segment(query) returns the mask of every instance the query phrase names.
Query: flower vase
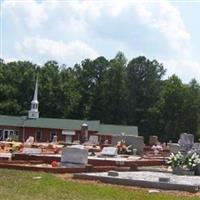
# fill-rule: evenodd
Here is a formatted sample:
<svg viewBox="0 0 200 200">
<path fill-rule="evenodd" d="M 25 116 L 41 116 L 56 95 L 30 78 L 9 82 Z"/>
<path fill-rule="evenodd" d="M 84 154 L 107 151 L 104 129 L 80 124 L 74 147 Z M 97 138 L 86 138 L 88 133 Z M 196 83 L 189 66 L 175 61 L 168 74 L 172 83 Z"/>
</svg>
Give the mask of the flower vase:
<svg viewBox="0 0 200 200">
<path fill-rule="evenodd" d="M 183 175 L 192 176 L 195 174 L 194 171 L 193 171 L 189 169 L 185 169 L 180 167 L 175 167 L 177 168 L 173 168 L 173 174 L 179 175 Z"/>
</svg>

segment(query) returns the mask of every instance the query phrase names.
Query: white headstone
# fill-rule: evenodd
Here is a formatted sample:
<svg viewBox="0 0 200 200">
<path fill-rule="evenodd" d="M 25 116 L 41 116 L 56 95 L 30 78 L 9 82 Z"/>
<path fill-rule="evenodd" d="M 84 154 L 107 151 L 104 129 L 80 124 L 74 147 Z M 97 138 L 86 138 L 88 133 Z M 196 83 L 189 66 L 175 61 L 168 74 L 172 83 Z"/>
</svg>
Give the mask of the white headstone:
<svg viewBox="0 0 200 200">
<path fill-rule="evenodd" d="M 52 143 L 57 143 L 57 135 L 54 135 L 53 138 Z"/>
<path fill-rule="evenodd" d="M 114 156 L 112 157 L 117 156 L 117 148 L 115 147 L 104 147 L 101 152 L 101 155 L 106 156 Z"/>
<path fill-rule="evenodd" d="M 34 143 L 34 137 L 30 136 L 29 137 L 26 141 L 25 143 L 30 143 L 30 144 Z"/>
<path fill-rule="evenodd" d="M 89 143 L 92 144 L 97 145 L 99 143 L 98 140 L 98 136 L 94 135 L 90 135 L 89 138 Z"/>
<path fill-rule="evenodd" d="M 26 154 L 38 154 L 42 153 L 42 150 L 39 148 L 32 148 L 24 147 L 23 149 L 23 153 Z"/>
</svg>

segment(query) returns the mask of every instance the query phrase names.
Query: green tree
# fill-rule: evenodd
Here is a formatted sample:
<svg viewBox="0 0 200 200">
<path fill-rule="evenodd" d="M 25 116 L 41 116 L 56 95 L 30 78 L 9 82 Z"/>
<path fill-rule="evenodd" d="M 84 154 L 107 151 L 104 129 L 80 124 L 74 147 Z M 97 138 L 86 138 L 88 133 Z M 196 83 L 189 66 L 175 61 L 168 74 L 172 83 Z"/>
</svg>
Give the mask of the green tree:
<svg viewBox="0 0 200 200">
<path fill-rule="evenodd" d="M 200 118 L 200 87 L 196 80 L 194 78 L 189 84 L 184 87 L 186 87 L 185 91 L 184 100 L 182 111 L 182 126 L 185 132 L 187 132 L 193 134 L 197 137 L 198 133 L 198 126 Z"/>
<path fill-rule="evenodd" d="M 101 118 L 102 122 L 106 123 L 121 124 L 126 124 L 126 109 L 127 103 L 126 99 L 127 97 L 126 82 L 125 84 L 126 78 L 126 59 L 123 53 L 119 52 L 115 57 L 115 58 L 110 61 L 110 67 L 106 70 L 104 81 L 102 85 L 103 87 L 103 101 L 101 111 L 103 114 Z"/>
<path fill-rule="evenodd" d="M 39 109 L 42 117 L 61 117 L 62 110 L 63 108 L 60 102 L 62 96 L 61 89 L 60 84 L 61 86 L 60 77 L 60 71 L 58 63 L 55 61 L 48 61 L 42 67 L 38 69 L 39 89 Z"/>
<path fill-rule="evenodd" d="M 81 96 L 79 106 L 78 108 L 79 118 L 86 118 L 88 119 L 92 117 L 96 118 L 99 117 L 99 113 L 98 113 L 101 106 L 101 95 L 101 85 L 103 78 L 105 72 L 108 65 L 108 61 L 103 57 L 99 57 L 93 61 L 87 59 L 81 62 L 81 65 L 75 65 L 75 70 L 77 79 L 79 83 L 79 88 L 78 88 L 80 96 Z"/>
<path fill-rule="evenodd" d="M 185 131 L 183 128 L 182 123 L 183 123 L 182 119 L 184 100 L 185 87 L 179 78 L 175 75 L 174 75 L 169 78 L 169 79 L 165 81 L 165 86 L 162 92 L 161 98 L 163 103 L 161 107 L 162 117 L 161 117 L 163 128 L 162 133 L 160 133 L 163 139 L 166 138 L 171 139 L 177 141 L 179 137 L 180 133 Z"/>
<path fill-rule="evenodd" d="M 74 112 L 78 110 L 78 106 L 80 101 L 80 94 L 78 88 L 79 86 L 78 81 L 76 78 L 76 76 L 74 70 L 71 68 L 64 68 L 60 73 L 60 88 L 61 86 L 60 100 L 59 100 L 62 107 L 62 109 L 60 115 L 65 118 L 76 118 L 78 117 L 76 112 Z"/>
<path fill-rule="evenodd" d="M 30 99 L 32 95 L 32 87 L 34 82 L 36 65 L 33 65 L 32 63 L 25 61 L 19 61 L 17 62 L 11 62 L 6 64 L 3 62 L 1 62 L 0 71 L 0 109 L 2 114 L 15 115 L 25 115 L 27 114 L 27 110 L 30 104 Z"/>
<path fill-rule="evenodd" d="M 130 61 L 127 67 L 127 87 L 128 93 L 127 120 L 128 124 L 137 125 L 141 134 L 146 137 L 150 134 L 156 134 L 152 132 L 156 130 L 151 130 L 153 121 L 149 118 L 152 117 L 152 109 L 157 101 L 162 87 L 162 78 L 165 73 L 165 70 L 162 64 L 159 63 L 155 60 L 151 61 L 143 56 L 135 58 Z"/>
</svg>

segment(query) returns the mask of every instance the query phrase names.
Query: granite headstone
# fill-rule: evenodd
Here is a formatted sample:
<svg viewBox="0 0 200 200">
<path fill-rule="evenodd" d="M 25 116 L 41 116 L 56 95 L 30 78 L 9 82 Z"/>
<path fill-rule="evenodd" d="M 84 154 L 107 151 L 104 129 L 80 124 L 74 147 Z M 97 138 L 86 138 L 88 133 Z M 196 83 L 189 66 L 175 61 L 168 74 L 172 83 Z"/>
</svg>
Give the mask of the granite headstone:
<svg viewBox="0 0 200 200">
<path fill-rule="evenodd" d="M 194 135 L 185 133 L 182 133 L 180 136 L 179 142 L 180 146 L 180 150 L 183 154 L 187 154 L 192 148 L 194 143 Z"/>
<path fill-rule="evenodd" d="M 159 143 L 158 138 L 157 136 L 153 135 L 154 136 L 150 136 L 149 139 L 149 144 L 150 146 L 157 145 Z"/>
<path fill-rule="evenodd" d="M 177 143 L 170 143 L 168 144 L 170 153 L 174 153 L 175 154 L 179 152 L 180 150 L 180 145 Z"/>
<path fill-rule="evenodd" d="M 117 148 L 115 147 L 104 147 L 101 152 L 101 156 L 107 156 L 112 157 L 117 156 Z"/>
<path fill-rule="evenodd" d="M 74 147 L 67 147 L 62 150 L 61 157 L 61 163 L 66 163 L 81 164 L 86 165 L 88 161 L 88 150 Z"/>
<path fill-rule="evenodd" d="M 196 153 L 200 155 L 200 143 L 194 143 L 194 144 L 191 150 L 191 153 Z"/>
<path fill-rule="evenodd" d="M 134 136 L 126 135 L 124 136 L 113 136 L 112 141 L 112 145 L 114 146 L 120 141 L 124 140 L 127 146 L 130 146 L 131 144 L 132 148 L 133 149 L 137 149 L 137 153 L 140 154 L 142 153 L 145 145 L 144 144 L 144 140 L 142 136 Z"/>
</svg>

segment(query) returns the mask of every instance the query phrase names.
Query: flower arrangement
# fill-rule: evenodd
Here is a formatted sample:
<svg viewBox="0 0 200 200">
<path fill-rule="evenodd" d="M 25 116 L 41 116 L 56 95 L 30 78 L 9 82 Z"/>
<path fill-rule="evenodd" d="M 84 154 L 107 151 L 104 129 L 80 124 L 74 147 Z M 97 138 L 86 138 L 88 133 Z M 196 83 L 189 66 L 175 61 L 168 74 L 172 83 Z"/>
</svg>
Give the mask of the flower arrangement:
<svg viewBox="0 0 200 200">
<path fill-rule="evenodd" d="M 179 151 L 177 154 L 171 153 L 170 158 L 169 156 L 168 164 L 171 164 L 171 167 L 174 168 L 181 167 L 183 164 L 184 157 Z"/>
<path fill-rule="evenodd" d="M 127 148 L 126 144 L 124 140 L 120 140 L 122 141 L 118 141 L 116 146 L 118 153 L 118 154 L 122 154 L 127 153 Z"/>
<path fill-rule="evenodd" d="M 197 153 L 189 154 L 185 156 L 183 155 L 179 152 L 176 154 L 172 153 L 169 158 L 168 163 L 169 164 L 171 164 L 172 169 L 180 168 L 192 171 L 196 166 L 196 165 L 200 163 L 200 158 L 198 154 Z"/>
<path fill-rule="evenodd" d="M 200 158 L 198 154 L 196 153 L 192 153 L 194 154 L 188 154 L 185 158 L 184 163 L 184 167 L 186 167 L 188 169 L 193 170 L 196 165 L 200 163 Z"/>
<path fill-rule="evenodd" d="M 156 156 L 157 155 L 159 155 L 157 154 L 161 151 L 163 151 L 163 149 L 162 145 L 153 145 L 151 148 Z"/>
</svg>

